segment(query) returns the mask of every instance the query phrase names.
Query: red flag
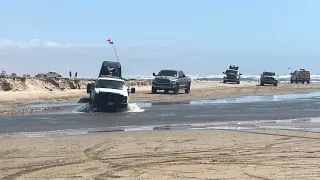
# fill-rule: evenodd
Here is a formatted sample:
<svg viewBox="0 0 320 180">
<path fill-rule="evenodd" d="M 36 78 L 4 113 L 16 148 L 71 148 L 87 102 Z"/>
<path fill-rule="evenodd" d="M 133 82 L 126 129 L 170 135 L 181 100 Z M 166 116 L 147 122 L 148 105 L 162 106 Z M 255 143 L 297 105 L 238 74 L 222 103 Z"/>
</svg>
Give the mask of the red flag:
<svg viewBox="0 0 320 180">
<path fill-rule="evenodd" d="M 113 42 L 111 41 L 109 41 L 109 44 L 113 44 Z"/>
<path fill-rule="evenodd" d="M 112 40 L 108 39 L 107 41 L 110 42 Z"/>
</svg>

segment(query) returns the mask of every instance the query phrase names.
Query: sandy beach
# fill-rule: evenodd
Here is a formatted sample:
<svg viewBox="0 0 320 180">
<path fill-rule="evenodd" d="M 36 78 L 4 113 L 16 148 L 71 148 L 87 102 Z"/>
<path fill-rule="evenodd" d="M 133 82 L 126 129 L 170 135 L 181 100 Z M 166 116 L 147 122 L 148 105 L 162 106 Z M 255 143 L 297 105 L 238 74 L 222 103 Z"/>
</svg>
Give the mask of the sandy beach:
<svg viewBox="0 0 320 180">
<path fill-rule="evenodd" d="M 315 180 L 320 178 L 318 157 L 320 150 L 319 133 L 272 130 L 248 131 L 233 131 L 215 130 L 203 131 L 171 131 L 125 132 L 103 133 L 83 136 L 53 137 L 39 137 L 32 138 L 16 137 L 12 139 L 4 138 L 0 140 L 0 179 L 6 180 L 17 179 L 121 179 L 155 179 L 159 180 L 172 179 L 230 179 L 249 180 L 262 179 L 266 180 L 273 179 L 302 179 Z"/>
<path fill-rule="evenodd" d="M 250 180 L 261 179 L 266 180 L 277 179 L 306 179 L 311 180 L 320 178 L 319 164 L 318 160 L 320 153 L 319 132 L 308 132 L 293 130 L 275 130 L 258 129 L 250 130 L 166 130 L 127 132 L 118 132 L 100 133 L 85 135 L 61 136 L 47 135 L 43 137 L 31 136 L 26 134 L 0 135 L 0 179 L 6 180 L 21 179 L 117 179 L 146 179 L 164 180 L 169 179 L 231 179 Z M 225 84 L 217 82 L 193 82 L 191 93 L 175 95 L 169 94 L 151 94 L 149 86 L 136 87 L 136 93 L 130 95 L 132 102 L 151 102 L 184 101 L 256 95 L 260 96 L 293 93 L 304 93 L 320 90 L 320 84 L 293 84 L 281 83 L 278 87 L 268 86 L 260 86 L 256 83 L 245 82 L 240 84 Z M 39 90 L 11 92 L 0 92 L 0 102 L 2 111 L 11 109 L 15 106 L 31 103 L 75 102 L 87 95 L 85 89 L 70 89 L 61 91 L 57 90 L 51 91 Z M 317 122 L 308 126 L 318 126 Z"/>
</svg>

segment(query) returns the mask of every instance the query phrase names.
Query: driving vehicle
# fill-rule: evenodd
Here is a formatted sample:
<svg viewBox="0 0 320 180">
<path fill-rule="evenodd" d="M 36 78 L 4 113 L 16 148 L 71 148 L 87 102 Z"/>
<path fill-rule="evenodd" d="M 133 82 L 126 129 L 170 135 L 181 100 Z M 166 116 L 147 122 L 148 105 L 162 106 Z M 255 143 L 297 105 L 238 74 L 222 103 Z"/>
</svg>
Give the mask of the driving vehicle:
<svg viewBox="0 0 320 180">
<path fill-rule="evenodd" d="M 178 94 L 180 89 L 185 89 L 185 93 L 188 94 L 190 93 L 191 87 L 191 78 L 185 75 L 183 71 L 177 70 L 162 70 L 157 74 L 153 73 L 153 77 L 154 75 L 155 77 L 152 82 L 152 93 L 154 94 L 158 92 L 158 90 L 164 90 L 165 93 L 168 93 L 169 91 L 173 91 L 174 94 Z"/>
<path fill-rule="evenodd" d="M 291 72 L 291 76 L 290 83 L 300 83 L 304 84 L 306 81 L 308 85 L 310 82 L 310 71 L 305 69 L 298 69 L 300 70 L 295 70 L 292 74 Z"/>
<path fill-rule="evenodd" d="M 230 65 L 228 69 L 224 72 L 222 73 L 226 75 L 223 78 L 223 83 L 232 82 L 237 82 L 235 83 L 240 84 L 240 78 L 242 74 L 238 71 L 239 67 L 234 65 Z"/>
<path fill-rule="evenodd" d="M 274 72 L 263 72 L 260 77 L 260 85 L 263 86 L 266 84 L 273 84 L 275 86 L 279 85 L 278 84 L 278 80 L 276 76 L 276 73 Z"/>
<path fill-rule="evenodd" d="M 95 83 L 91 83 L 87 85 L 87 93 L 90 94 L 89 103 L 92 107 L 98 111 L 111 110 L 115 110 L 120 109 L 127 108 L 129 100 L 129 89 L 126 85 L 125 81 L 122 79 L 121 70 L 121 64 L 117 62 L 107 61 L 103 61 L 100 71 L 99 76 Z M 135 88 L 131 88 L 131 93 L 135 93 Z"/>
<path fill-rule="evenodd" d="M 127 108 L 129 100 L 129 93 L 125 84 L 125 81 L 119 78 L 111 77 L 99 77 L 94 85 L 89 88 L 91 88 L 89 92 L 90 94 L 89 104 L 93 106 L 97 111 L 101 111 L 109 109 Z"/>
</svg>

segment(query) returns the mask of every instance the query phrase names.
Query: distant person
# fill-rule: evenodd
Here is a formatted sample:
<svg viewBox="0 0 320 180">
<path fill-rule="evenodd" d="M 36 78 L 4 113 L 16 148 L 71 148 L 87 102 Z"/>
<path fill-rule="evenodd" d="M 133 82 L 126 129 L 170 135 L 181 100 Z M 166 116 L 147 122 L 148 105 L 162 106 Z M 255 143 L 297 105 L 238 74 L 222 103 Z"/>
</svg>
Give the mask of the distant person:
<svg viewBox="0 0 320 180">
<path fill-rule="evenodd" d="M 72 76 L 72 72 L 70 70 L 69 75 L 71 79 Z"/>
<path fill-rule="evenodd" d="M 77 79 L 77 72 L 75 72 L 75 76 Z"/>
</svg>

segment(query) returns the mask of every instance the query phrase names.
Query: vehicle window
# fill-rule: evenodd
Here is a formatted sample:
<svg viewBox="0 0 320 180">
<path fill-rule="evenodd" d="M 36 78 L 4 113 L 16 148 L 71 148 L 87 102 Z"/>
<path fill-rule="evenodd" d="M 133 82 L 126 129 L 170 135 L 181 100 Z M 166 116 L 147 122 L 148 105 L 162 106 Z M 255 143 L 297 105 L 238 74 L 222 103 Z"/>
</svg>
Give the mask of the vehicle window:
<svg viewBox="0 0 320 180">
<path fill-rule="evenodd" d="M 182 71 L 178 71 L 178 75 L 179 77 L 183 77 L 183 72 Z"/>
<path fill-rule="evenodd" d="M 105 88 L 116 89 L 123 90 L 125 85 L 124 82 L 120 81 L 109 80 L 101 79 L 99 80 L 98 80 L 96 84 L 96 88 Z"/>
<path fill-rule="evenodd" d="M 270 76 L 275 76 L 275 73 L 271 72 L 264 72 L 263 75 Z"/>
<path fill-rule="evenodd" d="M 238 74 L 238 71 L 234 70 L 226 70 L 226 74 Z"/>
<path fill-rule="evenodd" d="M 167 70 L 163 70 L 159 72 L 158 75 L 159 76 L 172 76 L 176 77 L 177 75 L 177 71 Z"/>
</svg>

